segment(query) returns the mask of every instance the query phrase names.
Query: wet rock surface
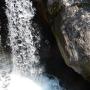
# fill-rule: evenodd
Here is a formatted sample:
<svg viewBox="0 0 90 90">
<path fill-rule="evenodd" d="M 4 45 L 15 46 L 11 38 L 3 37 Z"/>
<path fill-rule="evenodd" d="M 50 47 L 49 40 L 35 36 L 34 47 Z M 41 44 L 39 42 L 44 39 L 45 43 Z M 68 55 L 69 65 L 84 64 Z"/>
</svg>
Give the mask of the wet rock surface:
<svg viewBox="0 0 90 90">
<path fill-rule="evenodd" d="M 59 6 L 63 6 L 58 12 L 58 14 L 52 18 L 52 31 L 55 37 L 59 47 L 61 53 L 64 59 L 66 64 L 70 67 L 74 69 L 75 71 L 82 75 L 87 79 L 89 80 L 90 78 L 90 67 L 89 69 L 90 63 L 90 42 L 89 44 L 90 38 L 88 37 L 90 37 L 89 33 L 90 33 L 90 3 L 88 0 L 71 0 L 73 1 L 65 0 L 61 0 L 61 4 L 60 1 L 56 0 L 55 0 L 58 4 L 59 2 Z M 52 7 L 53 6 L 54 0 L 48 0 Z M 50 8 L 53 9 L 53 13 L 54 11 L 53 7 Z M 50 14 L 52 16 L 55 14 L 52 14 L 54 13 Z M 51 1 L 52 1 L 51 4 L 50 1 Z M 51 13 L 50 10 L 49 12 Z"/>
</svg>

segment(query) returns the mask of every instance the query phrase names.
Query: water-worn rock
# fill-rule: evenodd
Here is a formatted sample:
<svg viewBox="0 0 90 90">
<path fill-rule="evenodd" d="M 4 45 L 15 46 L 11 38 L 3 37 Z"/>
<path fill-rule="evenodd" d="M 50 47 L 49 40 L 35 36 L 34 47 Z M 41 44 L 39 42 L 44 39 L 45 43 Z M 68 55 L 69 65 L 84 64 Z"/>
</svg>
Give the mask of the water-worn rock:
<svg viewBox="0 0 90 90">
<path fill-rule="evenodd" d="M 85 0 L 81 2 L 80 0 L 75 0 L 75 3 L 74 0 L 71 1 L 67 0 L 62 0 L 61 4 L 60 2 L 57 3 L 60 3 L 60 6 L 64 6 L 63 8 L 59 10 L 57 15 L 54 18 L 52 24 L 52 30 L 54 35 L 56 39 L 61 53 L 64 59 L 66 64 L 70 67 L 72 68 L 77 72 L 83 75 L 85 78 L 90 79 L 90 66 L 89 68 L 90 64 L 90 5 L 88 0 L 87 1 Z M 59 1 L 57 0 L 49 0 L 49 2 L 52 1 Z M 52 2 L 51 5 L 53 6 Z M 53 11 L 54 13 L 54 8 Z M 51 12 L 50 13 L 51 15 Z"/>
</svg>

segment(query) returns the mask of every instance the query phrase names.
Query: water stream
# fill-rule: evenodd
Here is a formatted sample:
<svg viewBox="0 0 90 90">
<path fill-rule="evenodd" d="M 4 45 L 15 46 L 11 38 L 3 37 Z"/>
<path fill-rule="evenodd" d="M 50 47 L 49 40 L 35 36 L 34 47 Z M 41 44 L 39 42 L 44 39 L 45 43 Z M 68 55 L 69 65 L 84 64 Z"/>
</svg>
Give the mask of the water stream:
<svg viewBox="0 0 90 90">
<path fill-rule="evenodd" d="M 8 28 L 9 32 L 8 37 L 10 41 L 8 44 L 9 44 L 12 50 L 11 52 L 11 56 L 10 59 L 8 55 L 3 52 L 1 53 L 1 57 L 4 53 L 4 56 L 8 56 L 8 57 L 5 57 L 7 62 L 11 62 L 13 63 L 8 63 L 6 67 L 9 69 L 7 69 L 5 68 L 1 70 L 0 82 L 0 90 L 63 90 L 63 88 L 59 86 L 59 80 L 58 82 L 57 78 L 51 79 L 50 80 L 47 76 L 43 75 L 43 72 L 45 72 L 44 68 L 45 67 L 40 65 L 39 57 L 40 59 L 39 55 L 38 55 L 35 55 L 36 51 L 37 53 L 38 54 L 37 49 L 35 46 L 35 43 L 37 43 L 39 44 L 40 40 L 40 36 L 39 34 L 33 35 L 32 32 L 36 32 L 39 33 L 38 29 L 34 29 L 32 25 L 32 19 L 35 13 L 35 8 L 32 7 L 32 2 L 29 1 L 31 0 L 5 0 L 6 2 L 7 10 L 6 8 L 6 13 L 8 20 Z M 36 41 L 33 40 L 35 36 L 36 40 Z M 4 58 L 0 59 L 1 60 Z M 41 45 L 37 45 L 39 46 Z"/>
</svg>

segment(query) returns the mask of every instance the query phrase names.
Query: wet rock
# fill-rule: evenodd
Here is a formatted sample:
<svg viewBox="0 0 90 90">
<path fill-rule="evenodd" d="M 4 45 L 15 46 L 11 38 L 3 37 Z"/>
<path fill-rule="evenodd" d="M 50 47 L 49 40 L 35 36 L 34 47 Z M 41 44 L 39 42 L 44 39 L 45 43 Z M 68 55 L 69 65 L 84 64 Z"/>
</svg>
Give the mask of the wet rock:
<svg viewBox="0 0 90 90">
<path fill-rule="evenodd" d="M 90 38 L 90 10 L 90 6 L 89 2 L 84 0 L 84 1 L 81 2 L 80 0 L 76 1 L 78 0 L 72 2 L 68 0 L 62 0 L 62 4 L 61 2 L 60 6 L 65 6 L 59 11 L 58 12 L 57 16 L 54 17 L 52 21 L 52 31 L 55 37 L 58 44 L 58 46 L 62 55 L 64 59 L 66 64 L 70 67 L 72 68 L 77 72 L 85 77 L 85 78 L 90 79 L 90 66 L 89 68 L 90 64 L 90 42 L 89 44 Z"/>
</svg>

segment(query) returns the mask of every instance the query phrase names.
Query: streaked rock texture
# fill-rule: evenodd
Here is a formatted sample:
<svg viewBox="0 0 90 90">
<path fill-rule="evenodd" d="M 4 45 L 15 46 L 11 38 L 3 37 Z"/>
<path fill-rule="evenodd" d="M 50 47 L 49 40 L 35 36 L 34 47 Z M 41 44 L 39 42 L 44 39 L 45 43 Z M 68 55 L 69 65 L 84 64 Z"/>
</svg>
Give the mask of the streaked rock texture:
<svg viewBox="0 0 90 90">
<path fill-rule="evenodd" d="M 70 0 L 62 0 L 61 3 L 57 0 L 56 1 L 58 3 L 59 3 L 59 6 L 63 6 L 62 8 L 58 7 L 59 8 L 58 11 L 57 15 L 52 18 L 52 30 L 54 35 L 56 39 L 61 53 L 67 65 L 72 68 L 77 72 L 83 75 L 85 78 L 90 79 L 90 2 L 85 0 L 83 1 L 77 0 L 73 1 L 75 0 L 68 1 Z M 51 3 L 50 5 L 51 5 L 52 7 L 55 2 L 52 3 L 51 1 Z M 50 15 L 53 16 L 54 14 L 50 12 Z M 52 11 L 54 12 L 54 9 L 51 7 L 49 8 L 53 9 Z M 52 2 L 56 0 L 51 0 Z M 49 1 L 50 4 L 50 1 Z"/>
</svg>

